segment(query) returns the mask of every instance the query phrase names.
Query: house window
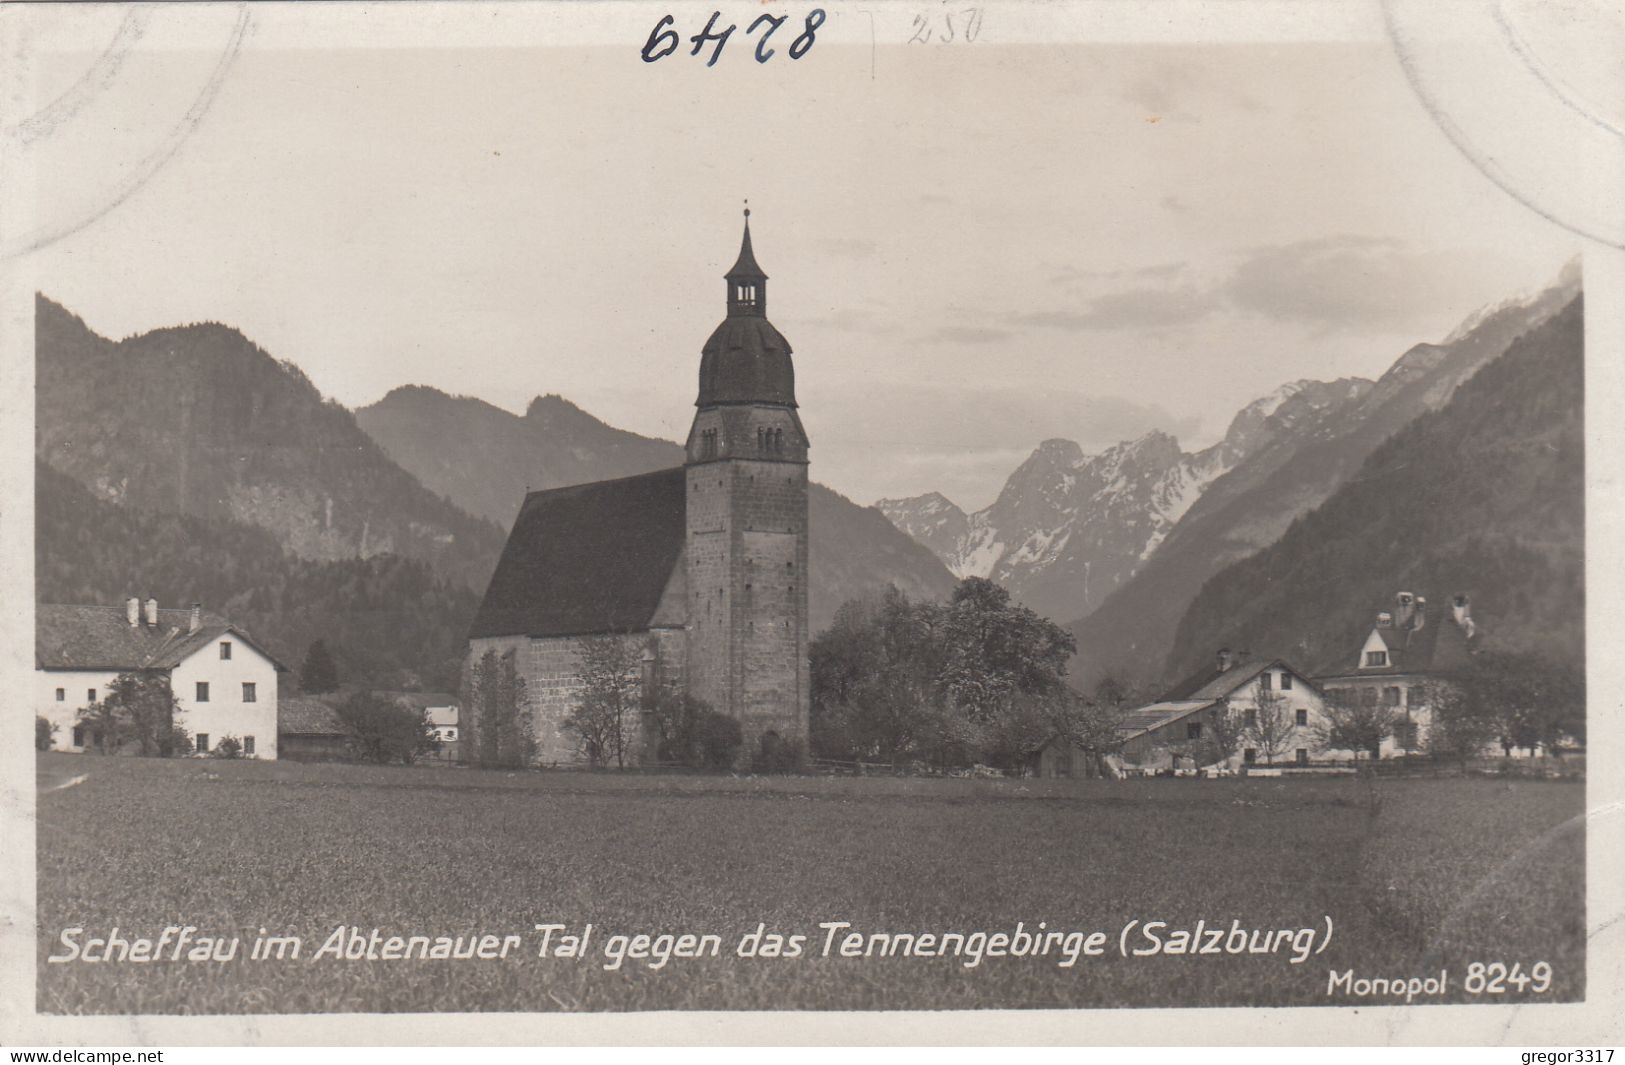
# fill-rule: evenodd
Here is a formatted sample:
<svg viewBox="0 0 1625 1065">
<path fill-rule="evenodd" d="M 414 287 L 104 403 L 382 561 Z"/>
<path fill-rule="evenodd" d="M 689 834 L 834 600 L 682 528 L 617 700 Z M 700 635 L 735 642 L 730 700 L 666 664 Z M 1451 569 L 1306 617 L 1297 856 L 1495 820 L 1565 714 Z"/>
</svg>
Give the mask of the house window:
<svg viewBox="0 0 1625 1065">
<path fill-rule="evenodd" d="M 1187 739 L 1193 740 L 1201 738 L 1202 732 L 1202 727 L 1201 722 L 1197 721 L 1187 722 Z"/>
<path fill-rule="evenodd" d="M 208 733 L 199 732 L 195 734 L 196 753 L 208 753 L 209 749 L 210 738 Z"/>
<path fill-rule="evenodd" d="M 245 703 L 253 703 L 257 701 L 257 691 L 255 682 L 242 682 L 242 701 Z"/>
<path fill-rule="evenodd" d="M 65 689 L 60 687 L 55 689 L 55 698 L 57 702 L 65 702 Z"/>
<path fill-rule="evenodd" d="M 1417 724 L 1413 721 L 1401 721 L 1394 726 L 1394 737 L 1396 745 L 1404 751 L 1413 751 L 1419 748 L 1419 730 Z"/>
<path fill-rule="evenodd" d="M 232 644 L 228 641 L 222 641 L 219 646 L 219 656 L 221 660 L 230 660 L 232 657 Z"/>
<path fill-rule="evenodd" d="M 1370 687 L 1361 689 L 1361 702 L 1364 706 L 1371 707 L 1377 705 L 1378 694 L 1377 689 Z"/>
<path fill-rule="evenodd" d="M 1366 660 L 1365 665 L 1368 667 L 1379 667 L 1386 666 L 1388 663 L 1386 651 L 1370 651 L 1366 653 Z"/>
<path fill-rule="evenodd" d="M 255 737 L 251 735 L 245 735 L 242 740 L 242 753 L 246 756 L 253 756 L 255 753 Z"/>
<path fill-rule="evenodd" d="M 209 682 L 196 682 L 196 694 L 195 698 L 197 702 L 208 702 L 210 697 L 209 686 Z"/>
<path fill-rule="evenodd" d="M 87 692 L 87 698 L 88 702 L 93 704 L 97 702 L 97 689 L 91 687 Z"/>
<path fill-rule="evenodd" d="M 1244 727 L 1251 728 L 1256 726 L 1257 722 L 1257 709 L 1253 707 L 1247 707 L 1244 711 Z"/>
<path fill-rule="evenodd" d="M 1272 687 L 1272 674 L 1265 672 L 1259 676 L 1259 682 L 1261 690 L 1269 691 Z"/>
<path fill-rule="evenodd" d="M 1305 708 L 1297 708 L 1295 716 L 1295 721 L 1297 726 L 1308 726 L 1308 710 Z"/>
<path fill-rule="evenodd" d="M 1296 751 L 1296 760 L 1298 765 L 1307 765 L 1309 762 L 1309 751 L 1305 748 L 1298 748 Z"/>
<path fill-rule="evenodd" d="M 1391 686 L 1384 689 L 1384 700 L 1385 704 L 1392 707 L 1401 705 L 1401 689 L 1396 686 Z"/>
<path fill-rule="evenodd" d="M 1280 676 L 1280 686 L 1281 690 L 1290 690 L 1293 688 L 1292 675 L 1286 672 L 1282 672 Z"/>
<path fill-rule="evenodd" d="M 75 725 L 72 731 L 72 742 L 74 746 L 81 748 L 85 746 L 85 727 L 81 725 Z"/>
<path fill-rule="evenodd" d="M 1256 749 L 1252 748 L 1248 748 L 1243 751 L 1244 757 L 1244 762 L 1250 765 L 1256 763 L 1257 757 Z"/>
<path fill-rule="evenodd" d="M 1406 702 L 1408 706 L 1418 706 L 1424 702 L 1424 694 L 1422 686 L 1418 685 L 1412 685 L 1407 688 L 1406 695 Z"/>
</svg>

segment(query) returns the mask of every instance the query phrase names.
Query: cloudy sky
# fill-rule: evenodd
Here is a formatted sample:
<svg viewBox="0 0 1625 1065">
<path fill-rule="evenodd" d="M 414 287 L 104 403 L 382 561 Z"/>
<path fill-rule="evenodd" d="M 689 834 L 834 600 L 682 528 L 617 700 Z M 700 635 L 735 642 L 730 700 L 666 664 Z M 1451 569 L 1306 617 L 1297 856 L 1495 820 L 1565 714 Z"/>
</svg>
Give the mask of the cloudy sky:
<svg viewBox="0 0 1625 1065">
<path fill-rule="evenodd" d="M 1043 438 L 1070 437 L 1091 452 L 1159 427 L 1193 448 L 1215 441 L 1239 406 L 1291 379 L 1378 375 L 1413 342 L 1440 339 L 1476 307 L 1546 283 L 1581 244 L 1500 191 L 1437 132 L 1383 39 L 1186 44 L 1014 43 L 991 7 L 975 44 L 906 45 L 906 18 L 871 45 L 867 23 L 841 10 L 803 60 L 756 63 L 732 41 L 713 68 L 683 53 L 646 65 L 636 55 L 649 28 L 548 47 L 567 16 L 515 4 L 492 10 L 481 32 L 376 32 L 362 19 L 312 32 L 314 14 L 256 5 L 245 28 L 230 10 L 191 14 L 184 42 L 162 13 L 85 12 L 36 63 L 35 102 L 62 119 L 21 129 L 35 172 L 37 205 L 21 242 L 39 288 L 112 337 L 188 320 L 223 320 L 305 371 L 326 395 L 358 407 L 407 382 L 468 394 L 519 412 L 535 394 L 560 393 L 617 427 L 680 440 L 690 421 L 699 348 L 723 311 L 722 273 L 737 252 L 741 201 L 750 197 L 757 256 L 770 275 L 770 316 L 795 346 L 800 400 L 817 478 L 860 501 L 939 490 L 970 510 L 990 502 L 1008 474 Z"/>
</svg>

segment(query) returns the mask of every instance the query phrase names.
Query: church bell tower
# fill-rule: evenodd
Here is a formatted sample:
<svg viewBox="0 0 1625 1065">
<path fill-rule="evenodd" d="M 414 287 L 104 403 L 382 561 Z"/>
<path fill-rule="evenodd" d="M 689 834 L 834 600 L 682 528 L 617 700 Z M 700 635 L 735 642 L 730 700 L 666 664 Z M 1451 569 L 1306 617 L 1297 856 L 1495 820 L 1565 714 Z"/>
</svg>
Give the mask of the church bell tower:
<svg viewBox="0 0 1625 1065">
<path fill-rule="evenodd" d="M 753 253 L 747 206 L 741 249 L 726 277 L 726 316 L 703 347 L 696 414 L 686 444 L 686 539 L 688 619 L 687 680 L 689 692 L 741 723 L 746 761 L 774 744 L 795 741 L 806 747 L 809 714 L 808 611 L 808 441 L 797 413 L 791 346 L 766 317 L 766 278 Z"/>
</svg>

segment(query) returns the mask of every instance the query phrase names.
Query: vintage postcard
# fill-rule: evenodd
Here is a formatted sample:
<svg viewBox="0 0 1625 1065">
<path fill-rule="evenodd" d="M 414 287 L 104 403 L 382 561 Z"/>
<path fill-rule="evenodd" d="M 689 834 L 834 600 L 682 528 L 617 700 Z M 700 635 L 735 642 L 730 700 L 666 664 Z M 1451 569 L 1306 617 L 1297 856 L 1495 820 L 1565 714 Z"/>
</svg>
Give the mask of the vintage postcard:
<svg viewBox="0 0 1625 1065">
<path fill-rule="evenodd" d="M 4 618 L 0 619 L 13 740 L 6 748 L 4 1030 L 9 1044 L 836 1041 L 1474 1043 L 1579 1046 L 1621 1041 L 1620 563 L 1625 213 L 1625 15 L 1606 3 L 775 2 L 652 3 L 23 4 L 0 7 Z"/>
</svg>

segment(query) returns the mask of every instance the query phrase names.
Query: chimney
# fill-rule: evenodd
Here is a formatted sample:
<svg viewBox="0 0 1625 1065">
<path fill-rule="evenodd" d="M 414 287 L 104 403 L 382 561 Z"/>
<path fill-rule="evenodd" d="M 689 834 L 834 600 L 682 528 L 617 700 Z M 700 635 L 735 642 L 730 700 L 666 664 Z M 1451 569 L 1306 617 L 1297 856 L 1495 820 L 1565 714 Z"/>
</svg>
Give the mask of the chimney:
<svg viewBox="0 0 1625 1065">
<path fill-rule="evenodd" d="M 156 628 L 158 624 L 158 601 L 153 597 L 148 597 L 145 602 L 145 623 L 150 627 Z"/>
<path fill-rule="evenodd" d="M 128 623 L 131 627 L 138 627 L 140 622 L 140 598 L 132 596 L 126 600 L 126 615 Z"/>
<path fill-rule="evenodd" d="M 1426 598 L 1418 595 L 1415 599 L 1415 609 L 1412 626 L 1412 630 L 1419 630 L 1424 627 L 1426 614 Z"/>
<path fill-rule="evenodd" d="M 1380 628 L 1392 628 L 1394 619 L 1393 614 L 1387 611 L 1382 611 L 1377 614 L 1376 625 Z"/>
<path fill-rule="evenodd" d="M 1400 591 L 1395 596 L 1396 607 L 1394 620 L 1395 626 L 1401 629 L 1410 628 L 1414 609 L 1414 596 L 1406 591 Z"/>
<path fill-rule="evenodd" d="M 1229 648 L 1223 648 L 1217 651 L 1217 670 L 1222 673 L 1227 671 L 1231 668 L 1232 662 L 1232 654 Z"/>
<path fill-rule="evenodd" d="M 201 603 L 194 602 L 191 607 L 188 631 L 194 633 L 200 629 L 201 625 Z"/>
<path fill-rule="evenodd" d="M 1452 608 L 1453 619 L 1469 639 L 1474 635 L 1475 627 L 1473 620 L 1470 615 L 1470 598 L 1464 594 L 1458 594 L 1453 599 Z"/>
</svg>

